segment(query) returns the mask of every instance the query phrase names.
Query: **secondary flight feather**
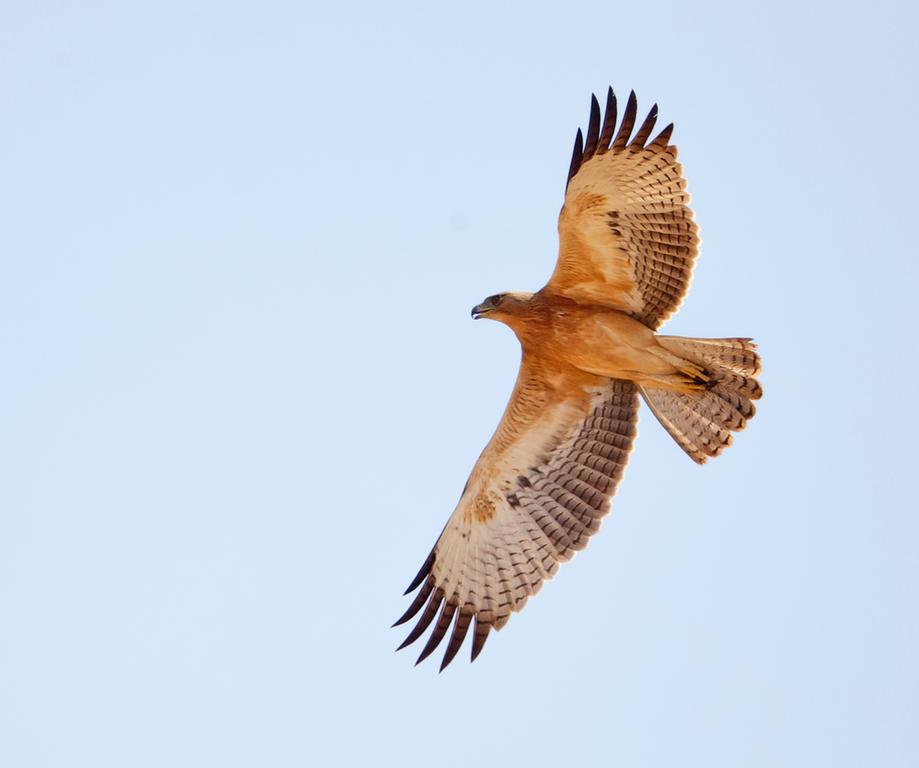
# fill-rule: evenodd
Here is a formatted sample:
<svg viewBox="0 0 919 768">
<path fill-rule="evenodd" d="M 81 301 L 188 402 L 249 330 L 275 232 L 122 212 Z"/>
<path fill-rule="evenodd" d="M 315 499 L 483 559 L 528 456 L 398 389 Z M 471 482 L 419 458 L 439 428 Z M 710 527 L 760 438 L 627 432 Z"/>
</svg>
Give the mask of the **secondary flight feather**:
<svg viewBox="0 0 919 768">
<path fill-rule="evenodd" d="M 632 91 L 619 121 L 616 95 L 609 88 L 604 113 L 593 96 L 586 137 L 578 129 L 559 221 L 559 257 L 550 281 L 537 293 L 512 292 L 492 295 L 472 310 L 473 317 L 495 319 L 511 327 L 521 344 L 522 358 L 516 384 L 499 426 L 477 462 L 457 506 L 406 594 L 419 590 L 396 626 L 418 617 L 400 649 L 416 641 L 433 625 L 417 662 L 429 656 L 449 634 L 440 670 L 452 661 L 471 629 L 471 659 L 479 655 L 491 630 L 500 628 L 598 531 L 626 465 L 636 432 L 639 399 L 643 400 L 684 451 L 699 464 L 720 453 L 755 413 L 753 401 L 760 397 L 760 358 L 749 338 L 699 339 L 660 335 L 654 331 L 677 310 L 687 292 L 700 241 L 669 124 L 652 139 L 658 111 L 656 104 L 637 128 L 637 99 Z"/>
</svg>

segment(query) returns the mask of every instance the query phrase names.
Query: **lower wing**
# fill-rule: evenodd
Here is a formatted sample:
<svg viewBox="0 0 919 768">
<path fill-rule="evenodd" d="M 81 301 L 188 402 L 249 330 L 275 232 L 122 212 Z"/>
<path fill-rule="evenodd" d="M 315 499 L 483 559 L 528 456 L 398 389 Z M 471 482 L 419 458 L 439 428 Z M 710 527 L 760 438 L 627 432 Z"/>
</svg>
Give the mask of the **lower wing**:
<svg viewBox="0 0 919 768">
<path fill-rule="evenodd" d="M 569 560 L 599 528 L 628 460 L 636 430 L 638 400 L 635 386 L 629 381 L 602 379 L 575 371 L 560 376 L 555 370 L 550 381 L 537 362 L 524 357 L 512 397 L 497 431 L 477 463 L 457 507 L 406 594 L 421 587 L 410 606 L 394 627 L 422 614 L 400 649 L 416 641 L 433 622 L 434 628 L 417 661 L 421 662 L 436 649 L 453 625 L 440 670 L 454 658 L 474 621 L 471 659 L 477 658 L 492 627 L 499 630 L 556 571 L 559 563 Z"/>
</svg>

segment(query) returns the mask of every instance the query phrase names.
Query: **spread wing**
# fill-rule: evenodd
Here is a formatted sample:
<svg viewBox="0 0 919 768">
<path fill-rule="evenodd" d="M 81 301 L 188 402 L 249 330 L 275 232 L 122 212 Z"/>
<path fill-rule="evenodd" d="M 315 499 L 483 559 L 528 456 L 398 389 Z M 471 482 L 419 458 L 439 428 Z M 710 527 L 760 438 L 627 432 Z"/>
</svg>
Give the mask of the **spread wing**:
<svg viewBox="0 0 919 768">
<path fill-rule="evenodd" d="M 624 311 L 655 330 L 677 309 L 688 289 L 699 240 L 680 163 L 676 163 L 677 149 L 668 143 L 674 125 L 668 125 L 657 137 L 648 143 L 658 113 L 655 105 L 630 141 L 636 120 L 637 102 L 632 91 L 616 135 L 617 99 L 610 88 L 601 130 L 600 109 L 596 97 L 592 97 L 590 120 L 585 144 L 579 129 L 575 143 L 565 200 L 558 222 L 560 249 L 556 268 L 545 290 L 586 302 L 603 304 Z"/>
<path fill-rule="evenodd" d="M 453 625 L 440 670 L 453 659 L 474 621 L 471 659 L 477 658 L 492 627 L 499 630 L 556 571 L 559 563 L 570 559 L 598 529 L 626 465 L 636 430 L 638 400 L 634 385 L 628 381 L 601 379 L 571 369 L 568 373 L 550 372 L 525 353 L 513 394 L 498 429 L 475 466 L 461 498 L 434 547 L 406 594 L 421 587 L 397 626 L 422 613 L 400 649 L 416 641 L 433 622 L 434 628 L 420 655 L 418 663 L 435 650 Z"/>
</svg>

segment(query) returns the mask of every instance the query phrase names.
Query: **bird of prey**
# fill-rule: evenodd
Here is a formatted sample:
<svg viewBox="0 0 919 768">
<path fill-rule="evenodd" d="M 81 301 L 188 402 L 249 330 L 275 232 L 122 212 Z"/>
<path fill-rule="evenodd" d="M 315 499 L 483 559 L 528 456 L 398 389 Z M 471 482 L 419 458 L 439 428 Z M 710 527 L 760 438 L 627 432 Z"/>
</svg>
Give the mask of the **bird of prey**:
<svg viewBox="0 0 919 768">
<path fill-rule="evenodd" d="M 700 243 L 676 149 L 670 142 L 672 123 L 651 139 L 657 116 L 656 104 L 635 132 L 637 100 L 631 92 L 617 128 L 617 100 L 610 87 L 603 117 L 596 96 L 592 97 L 586 139 L 578 129 L 558 226 L 560 243 L 557 264 L 547 284 L 536 293 L 512 292 L 490 296 L 472 310 L 473 318 L 490 318 L 508 325 L 519 339 L 523 354 L 515 387 L 499 426 L 472 471 L 455 511 L 405 594 L 420 589 L 396 626 L 421 615 L 400 649 L 416 641 L 432 623 L 434 627 L 418 659 L 419 663 L 435 650 L 453 625 L 440 670 L 452 661 L 472 626 L 471 660 L 479 655 L 491 629 L 500 629 L 563 563 L 585 547 L 608 511 L 633 445 L 640 397 L 685 452 L 698 464 L 721 453 L 754 414 L 754 401 L 760 397 L 760 358 L 749 338 L 698 339 L 656 334 L 658 327 L 677 310 L 687 292 Z"/>
</svg>

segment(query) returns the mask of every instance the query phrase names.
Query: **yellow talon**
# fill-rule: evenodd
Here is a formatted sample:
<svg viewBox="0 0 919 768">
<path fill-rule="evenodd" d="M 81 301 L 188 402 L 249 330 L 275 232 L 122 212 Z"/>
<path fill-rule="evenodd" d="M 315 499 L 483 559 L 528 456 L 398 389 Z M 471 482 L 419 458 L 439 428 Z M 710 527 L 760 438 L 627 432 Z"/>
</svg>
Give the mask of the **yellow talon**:
<svg viewBox="0 0 919 768">
<path fill-rule="evenodd" d="M 711 380 L 711 377 L 706 374 L 703 369 L 693 366 L 687 366 L 680 369 L 683 374 L 697 381 L 707 382 Z"/>
</svg>

